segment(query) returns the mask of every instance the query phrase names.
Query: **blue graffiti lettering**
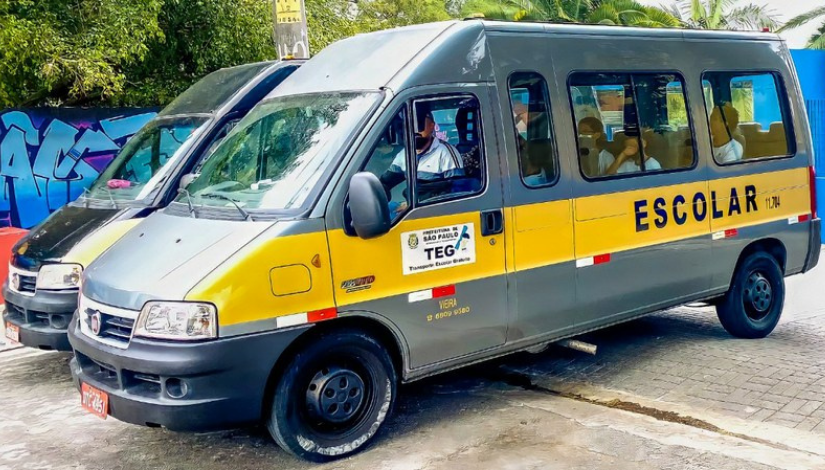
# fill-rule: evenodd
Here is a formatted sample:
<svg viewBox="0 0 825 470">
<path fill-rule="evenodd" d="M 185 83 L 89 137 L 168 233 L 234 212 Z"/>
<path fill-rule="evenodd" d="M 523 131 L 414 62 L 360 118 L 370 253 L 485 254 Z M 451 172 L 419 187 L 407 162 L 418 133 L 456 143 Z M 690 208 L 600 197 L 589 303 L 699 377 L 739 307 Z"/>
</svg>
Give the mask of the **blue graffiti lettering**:
<svg viewBox="0 0 825 470">
<path fill-rule="evenodd" d="M 157 114 L 137 109 L 129 115 L 118 114 L 105 116 L 106 110 L 89 110 L 75 119 L 52 118 L 47 111 L 33 110 L 28 112 L 18 111 L 0 112 L 0 202 L 0 226 L 16 226 L 24 228 L 31 228 L 57 209 L 80 196 L 85 188 L 89 187 L 129 138 Z"/>
</svg>

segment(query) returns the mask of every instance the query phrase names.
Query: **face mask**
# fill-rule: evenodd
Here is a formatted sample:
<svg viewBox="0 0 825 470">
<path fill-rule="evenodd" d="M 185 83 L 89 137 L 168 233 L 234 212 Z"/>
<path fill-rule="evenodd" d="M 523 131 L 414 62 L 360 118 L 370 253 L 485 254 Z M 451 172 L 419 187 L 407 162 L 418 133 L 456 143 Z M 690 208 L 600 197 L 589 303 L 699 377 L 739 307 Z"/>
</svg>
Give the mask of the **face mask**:
<svg viewBox="0 0 825 470">
<path fill-rule="evenodd" d="M 526 136 L 527 132 L 527 126 L 525 122 L 521 121 L 519 121 L 516 125 L 518 132 L 523 135 L 521 136 Z"/>
</svg>

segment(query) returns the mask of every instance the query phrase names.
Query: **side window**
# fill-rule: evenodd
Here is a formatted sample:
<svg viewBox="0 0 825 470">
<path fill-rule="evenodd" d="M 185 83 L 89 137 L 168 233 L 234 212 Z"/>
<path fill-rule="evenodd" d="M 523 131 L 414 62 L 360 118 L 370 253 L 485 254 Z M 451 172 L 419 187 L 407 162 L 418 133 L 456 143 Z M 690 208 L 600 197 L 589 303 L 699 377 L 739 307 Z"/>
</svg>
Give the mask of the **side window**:
<svg viewBox="0 0 825 470">
<path fill-rule="evenodd" d="M 787 107 L 779 78 L 774 73 L 744 72 L 708 72 L 703 75 L 703 82 L 710 92 L 704 92 L 715 162 L 721 165 L 766 158 L 788 156 L 794 153 L 793 143 L 790 138 L 792 131 Z"/>
<path fill-rule="evenodd" d="M 576 73 L 571 76 L 569 85 L 571 101 L 578 137 L 579 159 L 582 172 L 587 178 L 601 178 L 617 175 L 692 168 L 695 160 L 693 138 L 684 90 L 684 80 L 679 75 L 666 73 L 615 74 L 611 73 Z"/>
<path fill-rule="evenodd" d="M 413 118 L 416 166 L 415 171 L 415 186 L 416 204 L 422 205 L 470 196 L 482 191 L 484 182 L 483 177 L 485 168 L 481 130 L 480 108 L 478 100 L 474 96 L 463 95 L 457 96 L 421 99 L 413 102 Z"/>
<path fill-rule="evenodd" d="M 551 183 L 556 180 L 557 172 L 554 145 L 552 139 L 550 109 L 547 84 L 543 77 L 539 74 L 534 72 L 515 72 L 510 77 L 508 87 L 514 122 L 521 177 L 527 187 L 540 187 Z"/>
<path fill-rule="evenodd" d="M 407 136 L 409 135 L 407 128 L 406 109 L 402 109 L 393 119 L 383 132 L 378 142 L 373 149 L 363 170 L 377 175 L 387 193 L 390 207 L 390 212 L 394 220 L 406 211 L 410 203 L 410 196 L 406 171 L 408 156 Z"/>
</svg>

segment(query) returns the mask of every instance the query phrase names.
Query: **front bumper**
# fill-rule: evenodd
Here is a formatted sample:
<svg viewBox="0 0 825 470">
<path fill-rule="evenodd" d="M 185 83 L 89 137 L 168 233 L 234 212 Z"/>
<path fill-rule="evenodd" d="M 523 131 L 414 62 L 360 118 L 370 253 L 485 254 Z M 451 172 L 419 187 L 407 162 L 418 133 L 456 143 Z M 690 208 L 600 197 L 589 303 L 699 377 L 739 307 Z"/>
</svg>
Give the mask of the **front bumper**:
<svg viewBox="0 0 825 470">
<path fill-rule="evenodd" d="M 24 295 L 10 289 L 7 281 L 3 284 L 2 292 L 6 307 L 3 317 L 5 323 L 17 326 L 20 331 L 20 341 L 23 345 L 44 350 L 71 351 L 71 347 L 67 335 L 67 328 L 77 307 L 77 292 L 50 292 L 38 291 L 32 296 Z"/>
<path fill-rule="evenodd" d="M 270 375 L 278 359 L 286 348 L 310 326 L 196 343 L 171 343 L 133 338 L 126 350 L 105 345 L 81 333 L 76 321 L 69 328 L 69 339 L 76 354 L 71 364 L 71 372 L 76 385 L 86 383 L 107 393 L 109 397 L 109 414 L 120 421 L 153 427 L 161 426 L 176 431 L 203 431 L 228 428 L 260 421 L 263 416 L 264 400 Z"/>
</svg>

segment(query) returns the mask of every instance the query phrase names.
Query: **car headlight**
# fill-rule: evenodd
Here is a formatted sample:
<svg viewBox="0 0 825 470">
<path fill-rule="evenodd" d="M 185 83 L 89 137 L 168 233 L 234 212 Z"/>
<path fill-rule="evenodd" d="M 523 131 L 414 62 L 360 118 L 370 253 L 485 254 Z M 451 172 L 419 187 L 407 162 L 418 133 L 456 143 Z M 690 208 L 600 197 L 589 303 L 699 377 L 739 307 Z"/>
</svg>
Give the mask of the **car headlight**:
<svg viewBox="0 0 825 470">
<path fill-rule="evenodd" d="M 83 267 L 77 264 L 48 264 L 42 266 L 37 275 L 36 288 L 46 290 L 62 290 L 75 289 L 79 288 Z"/>
<path fill-rule="evenodd" d="M 215 306 L 210 304 L 190 302 L 160 302 L 152 301 L 145 304 L 137 319 L 134 335 L 147 338 L 151 338 L 175 340 L 198 340 L 214 338 L 217 336 L 217 312 Z"/>
</svg>

